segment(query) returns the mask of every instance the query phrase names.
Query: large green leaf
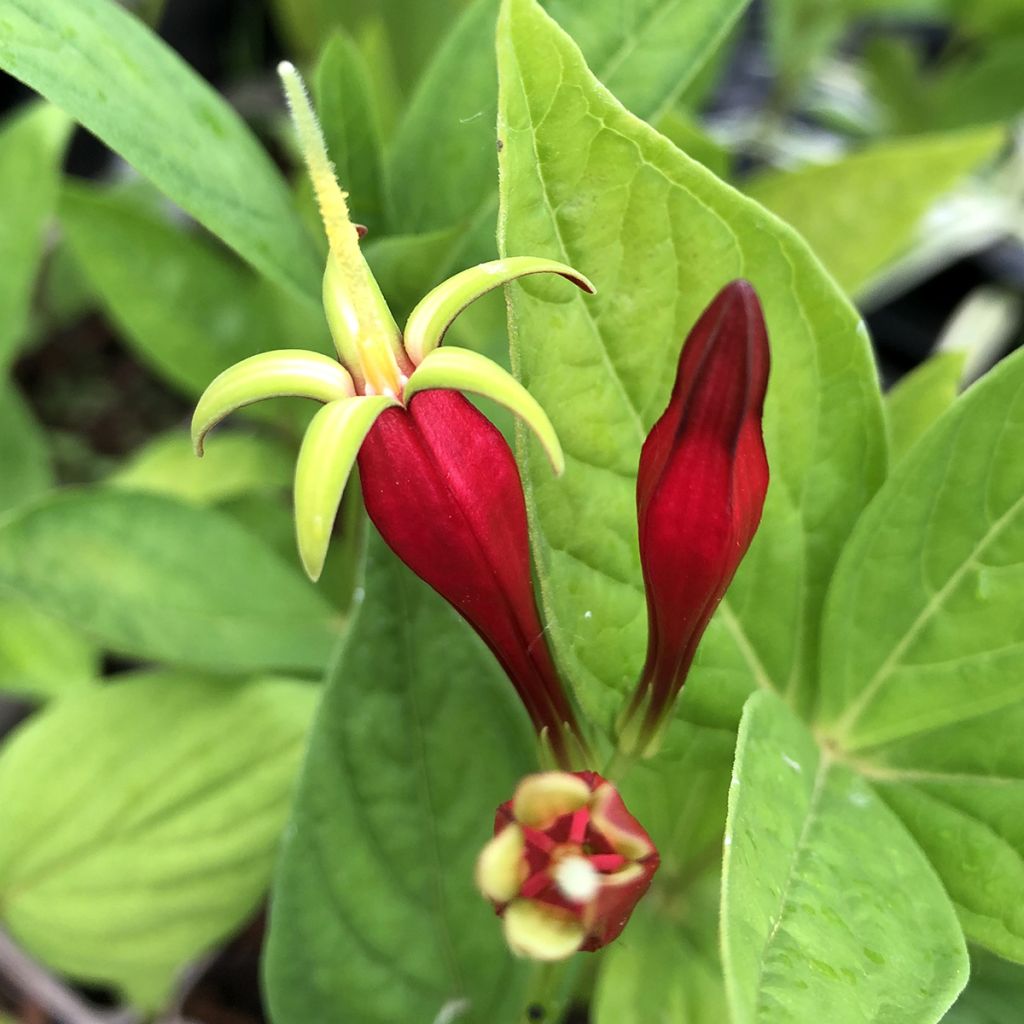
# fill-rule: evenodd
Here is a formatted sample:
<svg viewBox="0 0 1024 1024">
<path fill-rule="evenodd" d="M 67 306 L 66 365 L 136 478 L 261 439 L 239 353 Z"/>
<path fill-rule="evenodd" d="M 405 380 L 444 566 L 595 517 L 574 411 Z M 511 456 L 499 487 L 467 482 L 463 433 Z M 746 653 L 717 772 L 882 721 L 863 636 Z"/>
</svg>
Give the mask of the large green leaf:
<svg viewBox="0 0 1024 1024">
<path fill-rule="evenodd" d="M 494 659 L 454 612 L 411 574 L 374 538 L 370 547 L 365 600 L 334 670 L 318 715 L 273 895 L 266 977 L 273 1019 L 279 1024 L 350 1020 L 366 1024 L 457 1019 L 489 1024 L 518 1019 L 521 973 L 503 946 L 499 925 L 472 883 L 473 861 L 492 829 L 493 812 L 531 762 L 523 714 Z"/>
<path fill-rule="evenodd" d="M 657 119 L 698 78 L 715 55 L 751 0 L 606 0 L 600 3 L 582 3 L 577 0 L 545 0 L 543 6 L 575 40 L 597 77 L 630 111 L 647 120 Z"/>
<path fill-rule="evenodd" d="M 274 318 L 271 295 L 265 284 L 246 267 L 180 225 L 174 225 L 127 194 L 81 186 L 66 185 L 61 198 L 60 215 L 71 249 L 112 317 L 140 357 L 189 397 L 198 394 L 226 367 L 252 354 L 290 344 L 308 346 L 309 338 L 283 339 Z"/>
<path fill-rule="evenodd" d="M 53 472 L 47 439 L 43 430 L 35 420 L 30 410 L 12 383 L 0 380 L 0 481 L 0 513 L 45 492 L 53 485 Z"/>
<path fill-rule="evenodd" d="M 0 66 L 55 103 L 110 146 L 166 194 L 267 276 L 298 294 L 317 296 L 319 271 L 284 182 L 261 146 L 234 110 L 151 31 L 113 0 L 4 0 L 0 7 Z"/>
<path fill-rule="evenodd" d="M 773 172 L 756 179 L 746 188 L 748 194 L 796 228 L 804 237 L 839 283 L 850 293 L 858 292 L 910 245 L 919 222 L 930 207 L 979 164 L 992 157 L 1006 140 L 1004 128 L 988 128 L 973 131 L 941 134 L 879 143 L 831 164 L 812 166 L 789 172 Z"/>
<path fill-rule="evenodd" d="M 100 665 L 97 650 L 73 628 L 17 598 L 0 598 L 0 691 L 40 698 L 61 696 L 87 686 L 98 678 Z"/>
<path fill-rule="evenodd" d="M 931 866 L 895 816 L 861 778 L 820 752 L 808 730 L 774 694 L 758 693 L 749 700 L 741 723 L 729 810 L 722 901 L 723 954 L 733 1024 L 799 1024 L 819 1020 L 835 1024 L 936 1024 L 968 979 L 967 953 L 955 913 Z"/>
<path fill-rule="evenodd" d="M 197 459 L 188 431 L 179 429 L 156 437 L 125 461 L 109 479 L 107 483 L 122 489 L 170 495 L 200 504 L 215 504 L 248 494 L 280 491 L 292 484 L 294 452 L 286 445 L 266 437 L 234 431 L 218 434 L 201 459 Z"/>
<path fill-rule="evenodd" d="M 387 154 L 388 179 L 391 190 L 392 233 L 410 234 L 446 228 L 459 221 L 470 219 L 483 202 L 493 202 L 496 176 L 495 134 L 496 80 L 493 40 L 498 0 L 475 0 L 455 25 L 429 65 L 401 119 Z"/>
<path fill-rule="evenodd" d="M 972 950 L 970 982 L 954 1006 L 943 1019 L 943 1024 L 1018 1024 L 1024 1002 L 1024 971 L 1021 967 Z"/>
<path fill-rule="evenodd" d="M 77 626 L 113 651 L 214 670 L 243 672 L 282 669 L 320 672 L 339 633 L 332 609 L 304 579 L 251 535 L 222 514 L 154 495 L 100 490 L 63 492 L 13 514 L 0 527 L 0 586 Z"/>
<path fill-rule="evenodd" d="M 1009 706 L 1024 698 L 1020 659 L 1024 643 L 1020 598 L 1024 577 L 1024 413 L 1024 352 L 1008 359 L 967 392 L 905 458 L 866 511 L 844 551 L 830 589 L 824 619 L 819 718 L 825 731 L 846 751 L 861 751 Z"/>
<path fill-rule="evenodd" d="M 958 911 L 968 937 L 1006 957 L 1024 963 L 1024 907 L 1019 897 L 1024 888 L 1024 748 L 1024 701 L 1013 706 L 930 731 L 889 746 L 857 764 L 887 802 L 898 813 L 934 865 Z"/>
<path fill-rule="evenodd" d="M 31 720 L 4 748 L 0 760 L 0 918 L 20 944 L 42 961 L 73 976 L 123 987 L 133 1001 L 157 1009 L 182 967 L 236 927 L 252 911 L 266 887 L 315 699 L 315 688 L 286 680 L 239 683 L 161 673 L 136 678 L 65 700 Z"/>
<path fill-rule="evenodd" d="M 372 235 L 384 227 L 386 191 L 383 176 L 380 131 L 365 61 L 358 48 L 346 34 L 338 32 L 330 38 L 320 57 L 314 81 L 318 111 L 325 135 L 329 154 L 335 165 L 337 177 L 350 195 L 350 206 L 354 220 L 366 226 Z"/>
<path fill-rule="evenodd" d="M 0 279 L 0 369 L 5 368 L 24 332 L 45 229 L 54 209 L 58 193 L 61 159 L 70 128 L 70 121 L 63 113 L 45 104 L 32 104 L 0 125 L 0 264 L 4 269 Z"/>
<path fill-rule="evenodd" d="M 404 115 L 389 154 L 389 171 L 393 186 L 394 231 L 409 233 L 443 228 L 459 221 L 485 220 L 488 249 L 494 217 L 497 167 L 495 149 L 496 72 L 493 40 L 499 0 L 476 0 L 463 16 L 432 61 Z M 685 3 L 674 0 L 616 0 L 599 4 L 580 3 L 576 0 L 550 0 L 549 10 L 578 40 L 598 77 L 621 96 L 640 117 L 656 117 L 700 73 L 749 0 L 701 0 Z"/>
<path fill-rule="evenodd" d="M 597 283 L 596 297 L 579 297 L 557 283 L 529 280 L 510 289 L 514 352 L 521 376 L 550 414 L 566 451 L 569 467 L 563 479 L 553 480 L 534 449 L 526 453 L 526 482 L 545 608 L 560 659 L 590 712 L 608 721 L 641 667 L 646 622 L 636 537 L 635 476 L 641 442 L 667 400 L 681 341 L 717 290 L 733 277 L 751 278 L 764 303 L 774 354 L 765 426 L 773 481 L 760 534 L 707 638 L 687 693 L 707 724 L 735 725 L 744 697 L 758 685 L 799 694 L 808 689 L 818 604 L 844 537 L 885 473 L 885 441 L 880 398 L 863 324 L 801 241 L 775 218 L 728 187 L 620 106 L 592 77 L 574 45 L 531 0 L 509 0 L 499 30 L 504 253 L 550 255 L 577 266 Z"/>
<path fill-rule="evenodd" d="M 891 457 L 893 465 L 897 464 L 949 407 L 955 399 L 959 390 L 968 354 L 962 351 L 939 351 L 897 382 L 887 393 L 885 402 L 889 429 Z"/>
</svg>

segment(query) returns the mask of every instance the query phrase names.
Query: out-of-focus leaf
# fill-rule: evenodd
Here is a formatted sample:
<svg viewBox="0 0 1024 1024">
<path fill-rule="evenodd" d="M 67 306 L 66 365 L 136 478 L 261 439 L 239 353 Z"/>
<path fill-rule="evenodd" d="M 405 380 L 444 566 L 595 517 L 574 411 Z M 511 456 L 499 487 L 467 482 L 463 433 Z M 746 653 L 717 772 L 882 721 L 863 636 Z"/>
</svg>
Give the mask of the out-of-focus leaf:
<svg viewBox="0 0 1024 1024">
<path fill-rule="evenodd" d="M 201 460 L 196 457 L 187 430 L 179 429 L 156 438 L 127 460 L 109 479 L 110 485 L 123 489 L 169 495 L 200 504 L 213 504 L 249 493 L 280 490 L 290 486 L 293 472 L 294 453 L 289 447 L 270 438 L 236 432 L 217 433 L 212 438 Z"/>
<path fill-rule="evenodd" d="M 900 380 L 886 395 L 886 405 L 889 427 L 891 460 L 893 465 L 899 463 L 914 444 L 952 404 L 957 395 L 968 353 L 961 351 L 938 352 Z"/>
<path fill-rule="evenodd" d="M 0 585 L 75 626 L 115 652 L 211 670 L 239 672 L 291 670 L 320 673 L 339 634 L 333 611 L 306 581 L 251 535 L 221 514 L 155 495 L 104 490 L 63 492 L 26 508 L 5 520 L 0 528 Z"/>
<path fill-rule="evenodd" d="M 504 947 L 499 923 L 472 883 L 474 858 L 492 831 L 494 810 L 532 763 L 525 718 L 495 660 L 452 609 L 406 569 L 375 536 L 370 545 L 365 598 L 331 678 L 317 719 L 273 893 L 266 977 L 272 1015 L 277 1024 L 351 1020 L 366 1024 L 444 1020 L 497 1024 L 519 1020 L 522 971 Z"/>
<path fill-rule="evenodd" d="M 27 106 L 0 125 L 0 266 L 4 267 L 0 279 L 0 370 L 5 370 L 25 332 L 31 297 L 43 244 L 44 231 L 52 215 L 58 194 L 61 160 L 72 124 L 65 114 L 53 107 L 40 103 Z"/>
<path fill-rule="evenodd" d="M 252 133 L 226 101 L 141 22 L 112 0 L 49 0 L 44 6 L 33 0 L 6 0 L 0 12 L 0 67 L 50 99 L 124 157 L 172 199 L 268 277 L 296 293 L 316 298 L 319 275 L 312 249 L 296 215 L 285 183 Z"/>
<path fill-rule="evenodd" d="M 999 127 L 879 143 L 832 164 L 809 167 L 790 172 L 774 172 L 749 183 L 747 193 L 797 229 L 840 284 L 850 293 L 856 293 L 911 243 L 916 227 L 931 205 L 980 164 L 991 158 L 1005 141 L 1005 131 Z"/>
<path fill-rule="evenodd" d="M 365 62 L 359 50 L 346 34 L 338 32 L 330 38 L 321 55 L 314 80 L 318 113 L 325 134 L 328 150 L 343 188 L 350 194 L 349 203 L 354 221 L 366 225 L 371 235 L 383 229 L 385 221 L 385 184 L 383 178 L 381 140 Z"/>
<path fill-rule="evenodd" d="M 157 672 L 63 700 L 28 722 L 0 752 L 0 919 L 24 948 L 43 962 L 74 977 L 118 986 L 140 1006 L 156 1010 L 167 996 L 179 970 L 242 923 L 265 891 L 316 697 L 316 688 L 292 681 L 265 680 L 242 683 Z"/>
<path fill-rule="evenodd" d="M 498 0 L 477 0 L 466 10 L 433 58 L 404 113 L 387 153 L 392 234 L 416 234 L 439 230 L 468 219 L 494 192 L 497 172 L 495 150 L 496 77 L 493 44 Z"/>
<path fill-rule="evenodd" d="M 930 864 L 892 812 L 857 774 L 820 752 L 807 728 L 773 694 L 757 693 L 748 702 L 741 722 L 729 809 L 722 895 L 723 958 L 732 1019 L 737 1024 L 782 1024 L 819 1020 L 835 1024 L 877 1024 L 881 1021 L 936 1024 L 967 981 L 969 959 L 954 910 Z"/>
<path fill-rule="evenodd" d="M 1024 13 L 1018 34 L 995 38 L 984 47 L 980 56 L 959 61 L 939 76 L 928 93 L 934 126 L 939 129 L 954 129 L 972 125 L 1008 122 L 1024 114 L 1024 77 L 1020 72 L 1024 59 Z"/>
<path fill-rule="evenodd" d="M 594 1024 L 651 1024 L 664 1021 L 673 1024 L 717 1024 L 728 1020 L 728 1009 L 718 950 L 717 915 L 718 878 L 710 875 L 700 886 L 681 894 L 676 902 L 645 899 L 632 918 L 625 935 L 608 949 L 594 997 Z"/>
<path fill-rule="evenodd" d="M 92 683 L 99 676 L 99 658 L 95 647 L 70 626 L 17 599 L 0 598 L 0 691 L 42 698 L 64 696 Z"/>
<path fill-rule="evenodd" d="M 593 5 L 572 0 L 546 0 L 542 5 L 576 42 L 597 77 L 625 107 L 643 119 L 656 119 L 698 78 L 710 62 L 715 61 L 726 38 L 751 0 L 623 0 L 607 0 Z"/>
<path fill-rule="evenodd" d="M 47 491 L 54 483 L 49 449 L 46 436 L 13 384 L 0 380 L 0 512 L 8 510 Z"/>
<path fill-rule="evenodd" d="M 443 228 L 485 216 L 491 226 L 497 170 L 495 152 L 496 72 L 493 42 L 498 0 L 475 0 L 434 57 L 403 117 L 389 154 L 395 232 L 411 233 Z M 683 4 L 673 0 L 613 0 L 599 5 L 580 4 L 572 0 L 550 0 L 551 13 L 577 38 L 595 73 L 640 118 L 658 115 L 701 71 L 749 0 L 699 0 Z M 490 256 L 485 252 L 464 262 L 473 263 Z"/>
<path fill-rule="evenodd" d="M 501 115 L 504 255 L 546 255 L 576 266 L 596 283 L 598 295 L 580 297 L 550 282 L 527 279 L 509 290 L 514 352 L 522 378 L 553 419 L 568 460 L 566 476 L 555 481 L 534 448 L 525 452 L 525 471 L 544 603 L 557 654 L 591 715 L 609 722 L 640 671 L 645 643 L 646 615 L 636 538 L 635 478 L 640 446 L 667 401 L 682 341 L 707 303 L 728 280 L 746 275 L 757 288 L 766 311 L 773 361 L 765 428 L 773 480 L 760 533 L 701 647 L 700 659 L 684 693 L 684 713 L 701 724 L 734 728 L 745 697 L 758 686 L 809 694 L 818 607 L 836 557 L 856 517 L 883 477 L 886 458 L 882 409 L 866 334 L 858 317 L 799 238 L 753 202 L 743 198 L 622 108 L 592 77 L 572 43 L 533 2 L 511 0 L 498 35 L 503 97 Z"/>
<path fill-rule="evenodd" d="M 440 281 L 437 269 L 446 263 L 459 234 L 455 228 L 415 235 L 395 235 L 377 240 L 368 238 L 364 244 L 365 256 L 397 320 L 402 324 L 429 288 Z"/>
<path fill-rule="evenodd" d="M 194 234 L 141 207 L 132 196 L 80 186 L 67 185 L 61 199 L 60 216 L 72 250 L 111 315 L 141 358 L 189 397 L 201 392 L 219 372 L 241 359 L 261 351 L 283 347 L 269 291 L 265 283 L 243 265 Z"/>
<path fill-rule="evenodd" d="M 970 981 L 958 1000 L 942 1020 L 942 1024 L 1019 1024 L 1024 1000 L 1024 968 L 972 949 Z"/>
</svg>

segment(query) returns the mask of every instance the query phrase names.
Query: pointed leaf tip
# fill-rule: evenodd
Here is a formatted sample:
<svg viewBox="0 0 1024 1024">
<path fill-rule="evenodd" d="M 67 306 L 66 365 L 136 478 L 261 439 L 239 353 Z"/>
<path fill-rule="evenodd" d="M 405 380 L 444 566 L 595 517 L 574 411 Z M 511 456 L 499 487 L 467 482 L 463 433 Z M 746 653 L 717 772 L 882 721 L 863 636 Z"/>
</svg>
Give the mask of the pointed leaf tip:
<svg viewBox="0 0 1024 1024">
<path fill-rule="evenodd" d="M 429 292 L 418 304 L 408 318 L 404 334 L 404 346 L 413 362 L 418 365 L 432 351 L 440 345 L 450 325 L 465 308 L 477 299 L 494 289 L 522 277 L 535 274 L 550 273 L 564 277 L 589 294 L 595 293 L 596 289 L 589 279 L 568 265 L 552 260 L 533 257 L 510 257 L 477 265 L 452 276 Z"/>
<path fill-rule="evenodd" d="M 478 353 L 452 346 L 448 346 L 430 352 L 411 376 L 404 389 L 404 396 L 407 403 L 417 392 L 435 388 L 444 388 L 471 392 L 498 402 L 520 417 L 534 433 L 546 452 L 556 477 L 564 473 L 565 459 L 557 434 L 548 416 L 526 388 L 502 367 Z"/>
<path fill-rule="evenodd" d="M 250 404 L 272 397 L 302 397 L 327 402 L 354 395 L 354 389 L 350 375 L 338 362 L 320 353 L 303 350 L 277 350 L 252 356 L 223 371 L 207 388 L 199 399 L 191 423 L 192 442 L 197 455 L 202 458 L 205 438 L 209 431 L 230 413 Z"/>
<path fill-rule="evenodd" d="M 395 399 L 385 396 L 360 396 L 343 398 L 329 403 L 314 416 L 305 434 L 296 465 L 294 496 L 297 541 L 301 560 L 308 577 L 315 582 L 321 575 L 329 546 L 333 527 L 342 496 L 360 447 L 379 415 L 388 407 L 400 405 Z"/>
</svg>

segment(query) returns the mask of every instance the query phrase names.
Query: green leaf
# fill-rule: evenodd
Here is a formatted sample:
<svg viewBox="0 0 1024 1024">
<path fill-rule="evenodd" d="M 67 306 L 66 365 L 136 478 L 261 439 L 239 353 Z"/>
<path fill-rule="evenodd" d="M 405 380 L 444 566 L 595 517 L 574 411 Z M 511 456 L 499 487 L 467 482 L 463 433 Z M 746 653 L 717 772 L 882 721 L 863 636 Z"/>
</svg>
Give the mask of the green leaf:
<svg viewBox="0 0 1024 1024">
<path fill-rule="evenodd" d="M 874 782 L 878 792 L 901 818 L 930 859 L 956 907 L 968 938 L 1004 956 L 1024 963 L 1024 909 L 1018 896 L 1024 887 L 1024 824 L 1020 811 L 1024 797 L 1024 753 L 1020 740 L 1024 726 L 1024 703 L 1020 703 L 906 739 L 857 762 L 858 768 Z"/>
<path fill-rule="evenodd" d="M 178 428 L 158 436 L 132 455 L 107 481 L 109 485 L 121 489 L 161 494 L 200 504 L 214 504 L 247 494 L 280 490 L 291 486 L 295 453 L 286 445 L 268 437 L 230 431 L 218 432 L 213 443 L 208 446 L 202 459 L 196 457 L 188 432 Z"/>
<path fill-rule="evenodd" d="M 473 890 L 474 859 L 492 831 L 494 807 L 509 796 L 518 777 L 532 766 L 524 715 L 496 662 L 452 609 L 407 571 L 375 537 L 370 545 L 365 598 L 332 675 L 315 727 L 273 893 L 266 979 L 272 1015 L 277 1024 L 307 1024 L 311 1021 L 350 1020 L 368 1024 L 449 1019 L 486 1024 L 517 1020 L 522 972 L 507 952 L 491 907 Z M 458 1017 L 454 1011 L 463 998 L 470 1003 Z"/>
<path fill-rule="evenodd" d="M 48 443 L 44 432 L 13 384 L 0 380 L 0 464 L 3 468 L 0 474 L 0 512 L 6 511 L 45 492 L 53 486 L 53 473 Z"/>
<path fill-rule="evenodd" d="M 0 265 L 5 269 L 0 278 L 0 370 L 9 363 L 26 330 L 31 297 L 43 246 L 44 233 L 56 203 L 60 177 L 60 164 L 71 127 L 70 121 L 62 112 L 45 104 L 31 104 L 0 124 Z"/>
<path fill-rule="evenodd" d="M 395 231 L 415 233 L 485 218 L 488 249 L 456 256 L 443 273 L 490 258 L 497 168 L 495 150 L 496 73 L 493 43 L 497 0 L 477 0 L 466 11 L 425 72 L 397 130 L 388 157 Z M 750 0 L 705 0 L 683 3 L 673 0 L 619 0 L 598 4 L 582 4 L 575 0 L 551 0 L 550 11 L 577 38 L 599 79 L 616 91 L 639 117 L 657 117 L 703 68 Z"/>
<path fill-rule="evenodd" d="M 943 1024 L 1018 1024 L 1021 1008 L 1024 1004 L 1024 971 L 1021 967 L 972 950 L 970 981 L 966 989 L 943 1020 Z"/>
<path fill-rule="evenodd" d="M 365 256 L 397 321 L 402 324 L 430 287 L 437 283 L 439 266 L 446 266 L 459 236 L 458 230 L 449 228 L 439 231 L 420 234 L 394 235 L 381 239 L 367 238 L 363 244 Z"/>
<path fill-rule="evenodd" d="M 265 680 L 242 683 L 157 672 L 69 698 L 30 720 L 4 748 L 0 760 L 0 917 L 17 941 L 41 961 L 74 977 L 118 986 L 143 1008 L 158 1009 L 182 968 L 238 926 L 254 909 L 267 885 L 316 695 L 315 687 L 290 681 Z"/>
<path fill-rule="evenodd" d="M 1019 73 L 1024 56 L 1024 18 L 1018 10 L 1021 21 L 1015 26 L 1016 33 L 993 39 L 980 54 L 955 63 L 938 76 L 928 96 L 935 126 L 940 129 L 960 128 L 965 126 L 1011 122 L 1024 112 L 1024 84 Z"/>
<path fill-rule="evenodd" d="M 390 185 L 391 233 L 413 234 L 438 230 L 467 219 L 486 201 L 493 201 L 496 166 L 494 123 L 496 102 L 493 38 L 498 0 L 477 0 L 467 8 L 432 59 L 406 109 L 387 152 L 387 178 Z"/>
<path fill-rule="evenodd" d="M 735 726 L 743 700 L 757 686 L 787 690 L 798 698 L 809 690 L 819 602 L 842 541 L 884 474 L 885 441 L 880 398 L 863 324 L 801 241 L 783 224 L 729 188 L 616 103 L 593 79 L 571 41 L 529 0 L 508 2 L 498 38 L 503 97 L 501 113 L 504 253 L 547 256 L 571 263 L 594 281 L 598 295 L 578 298 L 533 277 L 510 289 L 514 358 L 523 381 L 553 419 L 569 465 L 563 480 L 551 481 L 535 447 L 526 452 L 525 473 L 544 605 L 560 661 L 592 716 L 609 722 L 639 672 L 645 644 L 646 618 L 636 536 L 635 477 L 641 442 L 666 403 L 682 340 L 718 289 L 733 277 L 748 276 L 757 288 L 766 311 L 774 358 L 765 427 L 773 479 L 759 536 L 703 644 L 697 670 L 684 691 L 694 720 L 720 727 Z"/>
<path fill-rule="evenodd" d="M 699 76 L 712 61 L 751 0 L 639 0 L 608 0 L 595 4 L 583 4 L 575 0 L 546 0 L 543 6 L 575 41 L 598 78 L 630 111 L 647 120 L 658 119 Z"/>
<path fill-rule="evenodd" d="M 350 196 L 350 207 L 354 221 L 365 225 L 372 234 L 383 229 L 385 218 L 385 190 L 383 178 L 381 140 L 366 64 L 360 51 L 346 34 L 337 31 L 326 44 L 318 62 L 314 82 L 317 108 L 325 136 L 329 154 L 335 165 L 337 177 Z"/>
<path fill-rule="evenodd" d="M 728 1021 L 728 1009 L 718 953 L 717 910 L 718 879 L 712 875 L 694 892 L 690 892 L 676 906 L 652 907 L 653 899 L 645 899 L 631 920 L 625 935 L 608 949 L 594 995 L 594 1024 L 651 1024 L 658 1021 L 674 1024 L 705 1024 Z"/>
<path fill-rule="evenodd" d="M 141 206 L 130 194 L 66 184 L 61 198 L 60 215 L 71 249 L 113 319 L 142 360 L 188 397 L 198 395 L 218 373 L 244 358 L 281 345 L 282 338 L 272 310 L 270 293 L 259 278 L 224 252 Z"/>
<path fill-rule="evenodd" d="M 15 598 L 2 598 L 0 602 L 0 692 L 14 693 L 39 698 L 57 697 L 83 688 L 98 678 L 100 668 L 98 654 L 94 646 L 83 638 L 77 630 Z"/>
<path fill-rule="evenodd" d="M 284 181 L 248 128 L 227 102 L 158 37 L 113 0 L 51 0 L 43 8 L 33 0 L 7 0 L 0 15 L 0 66 L 67 112 L 118 153 L 173 200 L 269 278 L 300 295 L 316 297 L 320 273 L 308 238 L 303 232 Z"/>
<path fill-rule="evenodd" d="M 213 670 L 238 672 L 288 670 L 320 673 L 339 632 L 330 607 L 301 577 L 251 535 L 219 513 L 153 495 L 103 490 L 60 493 L 14 514 L 0 526 L 0 585 L 77 627 L 110 649 L 124 654 Z"/>
<path fill-rule="evenodd" d="M 798 230 L 835 278 L 850 294 L 859 292 L 913 241 L 914 233 L 927 210 L 977 166 L 993 157 L 1006 140 L 1003 128 L 988 128 L 979 130 L 923 136 L 879 143 L 831 164 L 807 167 L 795 171 L 770 173 L 752 181 L 745 191 L 751 196 Z"/>
<path fill-rule="evenodd" d="M 1024 577 L 1024 435 L 1024 352 L 1005 361 L 960 398 L 896 469 L 862 517 L 839 562 L 830 590 L 824 617 L 819 721 L 830 737 L 846 751 L 862 751 L 1013 705 L 1024 697 L 1024 680 L 1019 669 L 1024 640 L 1020 598 Z"/>
<path fill-rule="evenodd" d="M 913 446 L 954 402 L 958 393 L 968 353 L 964 351 L 938 352 L 901 379 L 886 395 L 886 408 L 889 427 L 891 457 L 893 465 L 899 463 Z"/>
<path fill-rule="evenodd" d="M 722 897 L 723 956 L 733 1024 L 768 1024 L 825 1020 L 833 1024 L 876 1024 L 881 1021 L 935 1024 L 968 980 L 967 951 L 952 907 L 929 863 L 893 814 L 860 777 L 820 752 L 808 730 L 776 696 L 765 693 L 751 697 L 741 723 L 729 809 Z"/>
</svg>

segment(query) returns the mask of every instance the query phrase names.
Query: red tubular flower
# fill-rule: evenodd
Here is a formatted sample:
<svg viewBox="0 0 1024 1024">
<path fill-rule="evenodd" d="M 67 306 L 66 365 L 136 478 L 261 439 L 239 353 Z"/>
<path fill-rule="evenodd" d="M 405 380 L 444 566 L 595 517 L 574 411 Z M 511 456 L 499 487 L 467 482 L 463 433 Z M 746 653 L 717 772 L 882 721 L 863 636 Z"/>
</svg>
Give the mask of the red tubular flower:
<svg viewBox="0 0 1024 1024">
<path fill-rule="evenodd" d="M 768 482 L 768 470 L 761 425 L 769 368 L 769 351 L 765 322 L 755 290 L 744 280 L 728 283 L 705 311 L 685 341 L 669 405 L 648 435 L 640 456 L 637 490 L 639 542 L 647 601 L 649 630 L 646 663 L 622 730 L 626 746 L 645 746 L 656 738 L 658 729 L 684 682 L 702 634 L 731 581 L 759 525 Z"/>
<path fill-rule="evenodd" d="M 409 567 L 450 602 L 481 635 L 511 678 L 538 732 L 543 731 L 560 764 L 570 763 L 565 734 L 579 734 L 573 710 L 558 679 L 541 626 L 531 580 L 528 529 L 522 486 L 514 456 L 500 432 L 466 399 L 451 390 L 429 390 L 417 393 L 405 408 L 389 408 L 379 416 L 360 449 L 358 461 L 365 504 L 370 517 L 386 542 Z"/>
<path fill-rule="evenodd" d="M 454 605 L 485 640 L 511 678 L 537 730 L 558 763 L 567 768 L 586 746 L 549 654 L 532 587 L 525 501 L 515 458 L 498 430 L 457 392 L 469 391 L 492 399 L 513 411 L 533 432 L 559 474 L 565 458 L 549 418 L 528 391 L 503 368 L 475 352 L 440 344 L 459 311 L 490 290 L 531 274 L 557 274 L 591 293 L 593 285 L 569 266 L 546 259 L 517 257 L 485 263 L 452 276 L 421 299 L 400 331 L 359 247 L 360 230 L 350 219 L 346 196 L 337 181 L 308 96 L 296 68 L 286 63 L 279 68 L 322 215 L 329 248 L 323 281 L 324 310 L 339 359 L 311 351 L 283 349 L 252 356 L 222 372 L 203 393 L 193 417 L 193 440 L 200 456 L 208 432 L 231 411 L 268 397 L 295 395 L 324 403 L 305 432 L 295 474 L 295 516 L 300 557 L 311 580 L 321 574 L 341 496 L 357 457 L 368 512 L 385 540 L 405 563 Z"/>
<path fill-rule="evenodd" d="M 494 838 L 486 845 L 477 862 L 477 885 L 503 919 L 506 938 L 514 953 L 537 960 L 561 960 L 578 951 L 598 950 L 619 936 L 637 903 L 648 888 L 659 863 L 659 855 L 649 835 L 625 807 L 615 787 L 595 772 L 548 772 L 525 777 L 512 798 L 497 809 Z"/>
</svg>

